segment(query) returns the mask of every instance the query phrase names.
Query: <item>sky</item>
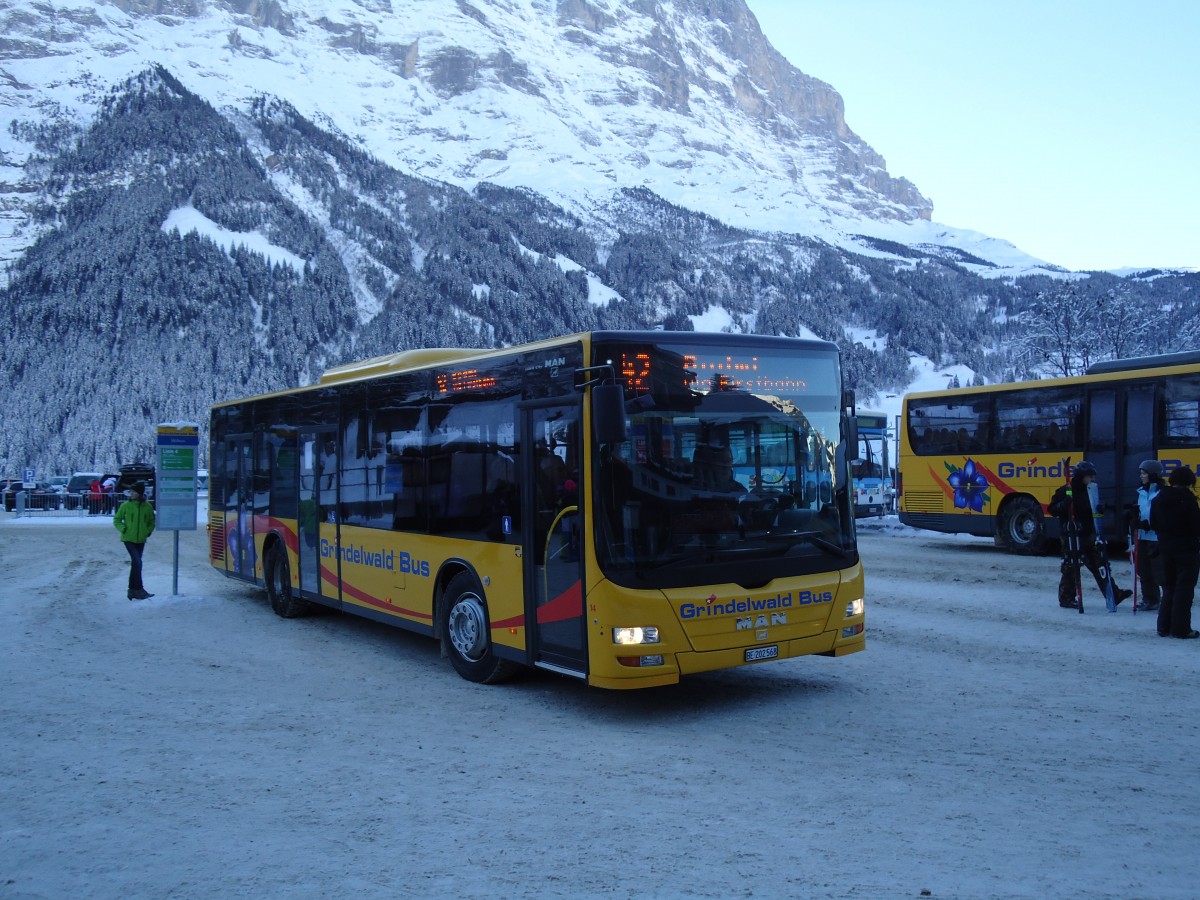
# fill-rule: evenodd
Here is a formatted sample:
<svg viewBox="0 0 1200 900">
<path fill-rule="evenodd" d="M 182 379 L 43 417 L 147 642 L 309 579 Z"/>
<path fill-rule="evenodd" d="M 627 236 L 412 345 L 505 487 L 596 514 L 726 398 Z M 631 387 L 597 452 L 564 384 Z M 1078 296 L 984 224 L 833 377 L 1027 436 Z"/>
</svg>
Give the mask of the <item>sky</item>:
<svg viewBox="0 0 1200 900">
<path fill-rule="evenodd" d="M 934 205 L 933 221 L 1006 239 L 1037 258 L 1075 270 L 1157 266 L 1200 267 L 1196 222 L 1200 203 L 1200 51 L 1200 4 L 1190 0 L 1147 0 L 1137 4 L 1115 0 L 1016 0 L 967 5 L 956 0 L 746 0 L 769 41 L 800 70 L 833 86 L 843 96 L 847 125 L 886 159 L 890 175 L 909 178 Z"/>
</svg>

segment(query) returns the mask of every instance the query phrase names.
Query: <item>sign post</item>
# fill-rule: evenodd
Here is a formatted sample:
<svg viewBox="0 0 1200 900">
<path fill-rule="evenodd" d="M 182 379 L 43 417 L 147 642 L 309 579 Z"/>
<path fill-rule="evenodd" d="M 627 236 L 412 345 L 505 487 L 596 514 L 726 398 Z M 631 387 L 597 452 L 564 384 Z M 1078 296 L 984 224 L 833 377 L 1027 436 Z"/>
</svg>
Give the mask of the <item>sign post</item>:
<svg viewBox="0 0 1200 900">
<path fill-rule="evenodd" d="M 159 423 L 157 430 L 157 464 L 155 498 L 157 528 L 174 531 L 174 554 L 173 595 L 178 595 L 179 553 L 179 530 L 196 530 L 196 492 L 197 456 L 199 445 L 199 424 L 192 422 Z"/>
</svg>

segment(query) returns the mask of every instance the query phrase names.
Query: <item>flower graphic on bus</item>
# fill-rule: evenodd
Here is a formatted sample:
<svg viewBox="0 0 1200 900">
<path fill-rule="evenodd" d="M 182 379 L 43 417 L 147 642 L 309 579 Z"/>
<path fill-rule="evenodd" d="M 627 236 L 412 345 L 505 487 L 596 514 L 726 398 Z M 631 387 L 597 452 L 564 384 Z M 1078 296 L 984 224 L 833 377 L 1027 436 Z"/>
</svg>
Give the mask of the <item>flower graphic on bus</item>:
<svg viewBox="0 0 1200 900">
<path fill-rule="evenodd" d="M 989 486 L 988 480 L 978 469 L 974 461 L 968 457 L 961 471 L 951 467 L 951 473 L 946 480 L 954 492 L 953 500 L 955 508 L 966 509 L 981 513 L 987 500 L 986 491 Z"/>
</svg>

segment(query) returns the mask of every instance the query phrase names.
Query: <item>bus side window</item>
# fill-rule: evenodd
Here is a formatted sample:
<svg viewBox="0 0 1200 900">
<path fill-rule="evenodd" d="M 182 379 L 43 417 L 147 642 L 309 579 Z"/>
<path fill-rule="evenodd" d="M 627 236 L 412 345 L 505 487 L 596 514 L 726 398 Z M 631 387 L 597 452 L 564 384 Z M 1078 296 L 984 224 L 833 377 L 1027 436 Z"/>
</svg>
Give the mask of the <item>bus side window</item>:
<svg viewBox="0 0 1200 900">
<path fill-rule="evenodd" d="M 1167 383 L 1162 427 L 1159 442 L 1160 446 L 1193 447 L 1200 443 L 1200 375 L 1183 375 L 1170 378 Z"/>
</svg>

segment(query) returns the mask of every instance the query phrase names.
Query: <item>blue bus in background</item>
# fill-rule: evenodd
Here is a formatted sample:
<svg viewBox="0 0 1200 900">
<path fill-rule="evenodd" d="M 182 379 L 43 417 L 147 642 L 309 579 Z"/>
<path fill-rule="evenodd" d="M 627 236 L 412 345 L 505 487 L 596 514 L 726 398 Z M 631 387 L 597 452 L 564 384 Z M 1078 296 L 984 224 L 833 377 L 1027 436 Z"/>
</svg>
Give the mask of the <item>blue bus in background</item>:
<svg viewBox="0 0 1200 900">
<path fill-rule="evenodd" d="M 859 447 L 859 459 L 852 463 L 854 510 L 856 518 L 871 516 L 882 516 L 893 511 L 895 507 L 894 472 L 890 462 L 888 426 L 888 416 L 883 412 L 859 412 L 857 416 Z"/>
</svg>

